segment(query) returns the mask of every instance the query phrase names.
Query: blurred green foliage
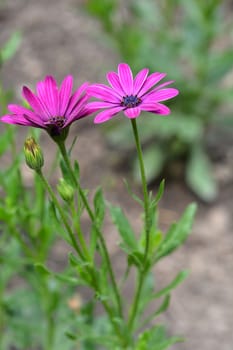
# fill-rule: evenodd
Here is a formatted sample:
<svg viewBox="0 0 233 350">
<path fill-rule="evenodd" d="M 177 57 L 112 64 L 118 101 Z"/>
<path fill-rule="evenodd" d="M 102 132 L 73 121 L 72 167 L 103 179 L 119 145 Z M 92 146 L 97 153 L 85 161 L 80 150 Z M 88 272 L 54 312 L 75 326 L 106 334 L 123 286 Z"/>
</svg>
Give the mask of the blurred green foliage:
<svg viewBox="0 0 233 350">
<path fill-rule="evenodd" d="M 124 1 L 110 0 L 87 0 L 85 5 L 88 12 L 100 21 L 104 30 L 102 37 L 118 53 L 122 60 L 131 65 L 135 73 L 144 67 L 148 67 L 151 72 L 156 71 L 167 72 L 168 80 L 175 79 L 174 86 L 180 90 L 180 94 L 175 100 L 168 103 L 172 110 L 172 115 L 167 117 L 148 115 L 138 119 L 144 150 L 148 182 L 159 176 L 165 167 L 177 160 L 182 160 L 185 165 L 185 176 L 187 184 L 201 198 L 206 201 L 211 201 L 217 197 L 217 185 L 214 179 L 208 154 L 206 150 L 208 132 L 211 126 L 233 125 L 233 109 L 229 107 L 233 94 L 233 86 L 229 87 L 224 83 L 224 79 L 233 67 L 233 28 L 232 17 L 228 10 L 232 11 L 229 4 L 220 0 L 143 0 L 128 0 Z M 113 121 L 106 126 L 108 140 L 115 146 L 121 147 L 128 154 L 132 143 L 130 137 L 130 124 L 125 122 L 118 123 Z M 138 166 L 133 164 L 134 173 L 137 179 Z"/>
</svg>

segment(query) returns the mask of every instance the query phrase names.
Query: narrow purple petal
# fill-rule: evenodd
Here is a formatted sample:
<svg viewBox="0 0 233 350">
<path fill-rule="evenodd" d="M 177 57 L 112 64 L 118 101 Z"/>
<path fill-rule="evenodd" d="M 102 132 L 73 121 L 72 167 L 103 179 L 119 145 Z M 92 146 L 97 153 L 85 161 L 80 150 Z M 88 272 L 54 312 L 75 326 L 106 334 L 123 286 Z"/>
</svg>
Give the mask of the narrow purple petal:
<svg viewBox="0 0 233 350">
<path fill-rule="evenodd" d="M 124 110 L 124 112 L 125 116 L 131 119 L 133 119 L 139 117 L 141 110 L 141 108 L 139 107 L 135 107 L 133 108 L 129 108 Z"/>
<path fill-rule="evenodd" d="M 144 96 L 143 101 L 148 102 L 155 102 L 164 101 L 174 97 L 179 94 L 179 91 L 177 89 L 173 88 L 166 88 L 168 89 L 163 89 L 150 92 L 149 94 Z"/>
<path fill-rule="evenodd" d="M 45 87 L 45 93 L 46 93 L 44 102 L 45 102 L 46 105 L 52 116 L 58 116 L 59 114 L 59 105 L 58 88 L 57 84 L 55 80 L 52 76 L 46 76 L 44 83 Z"/>
<path fill-rule="evenodd" d="M 85 106 L 87 100 L 89 96 L 85 95 L 78 100 L 77 104 L 76 104 L 71 112 L 67 117 L 67 121 L 64 126 L 68 125 L 74 121 L 74 120 L 79 119 L 79 116 L 82 110 Z"/>
<path fill-rule="evenodd" d="M 73 108 L 74 109 L 82 95 L 85 93 L 86 93 L 87 88 L 89 84 L 86 82 L 85 82 L 77 89 L 71 97 L 69 102 L 68 107 L 65 113 L 65 114 L 68 118 L 69 116 L 72 112 Z"/>
<path fill-rule="evenodd" d="M 166 106 L 162 104 L 158 103 L 154 103 L 148 102 L 144 103 L 144 101 L 140 106 L 141 110 L 142 110 L 153 113 L 157 114 L 166 115 L 170 114 L 170 109 Z"/>
<path fill-rule="evenodd" d="M 122 63 L 118 65 L 118 73 L 121 86 L 126 95 L 130 95 L 133 94 L 133 75 L 131 70 L 128 64 L 124 63 Z"/>
<path fill-rule="evenodd" d="M 133 95 L 137 95 L 139 91 L 144 83 L 148 75 L 149 71 L 149 69 L 145 68 L 146 69 L 142 69 L 136 76 L 134 80 L 133 89 Z"/>
<path fill-rule="evenodd" d="M 1 121 L 8 124 L 12 124 L 28 126 L 36 126 L 33 123 L 28 121 L 24 116 L 20 115 L 5 115 L 0 118 Z"/>
<path fill-rule="evenodd" d="M 168 81 L 158 85 L 152 90 L 155 91 L 165 87 L 166 86 L 171 84 L 174 83 L 174 80 L 170 80 L 172 81 Z"/>
<path fill-rule="evenodd" d="M 116 105 L 110 102 L 94 101 L 89 103 L 88 102 L 88 107 L 90 107 L 96 110 L 97 111 L 99 109 L 106 108 L 110 108 L 116 106 L 120 105 L 119 104 L 118 102 Z"/>
<path fill-rule="evenodd" d="M 122 100 L 121 99 L 119 95 L 116 91 L 109 87 L 103 84 L 92 84 L 88 89 L 88 94 L 90 97 L 94 97 L 105 100 L 106 101 L 114 103 L 118 103 Z"/>
<path fill-rule="evenodd" d="M 123 89 L 122 88 L 119 78 L 118 74 L 114 72 L 111 72 L 107 73 L 107 79 L 112 88 L 118 93 L 120 97 L 123 97 L 124 95 L 125 94 Z"/>
<path fill-rule="evenodd" d="M 63 81 L 60 88 L 59 93 L 59 116 L 64 116 L 68 106 L 72 91 L 73 83 L 73 77 L 69 75 Z"/>
<path fill-rule="evenodd" d="M 123 107 L 113 107 L 115 108 L 108 109 L 103 111 L 96 115 L 95 120 L 94 118 L 94 123 L 98 124 L 101 123 L 105 122 L 111 119 L 118 113 L 123 110 Z"/>
<path fill-rule="evenodd" d="M 14 114 L 14 118 L 17 118 L 18 116 L 22 116 L 27 120 L 33 124 L 42 127 L 44 127 L 44 122 L 39 115 L 36 114 L 32 111 L 22 106 L 17 105 L 13 104 L 9 104 L 11 105 L 8 105 L 8 108 L 11 113 Z"/>
<path fill-rule="evenodd" d="M 147 78 L 142 87 L 138 92 L 138 97 L 141 97 L 156 84 L 166 76 L 166 74 L 164 73 L 154 72 L 156 73 L 153 73 Z"/>
<path fill-rule="evenodd" d="M 34 94 L 33 94 L 31 90 L 25 86 L 24 86 L 22 91 L 23 97 L 24 97 L 35 112 L 37 114 L 41 116 L 41 118 L 45 119 L 49 116 L 47 111 L 44 107 L 39 98 Z"/>
</svg>

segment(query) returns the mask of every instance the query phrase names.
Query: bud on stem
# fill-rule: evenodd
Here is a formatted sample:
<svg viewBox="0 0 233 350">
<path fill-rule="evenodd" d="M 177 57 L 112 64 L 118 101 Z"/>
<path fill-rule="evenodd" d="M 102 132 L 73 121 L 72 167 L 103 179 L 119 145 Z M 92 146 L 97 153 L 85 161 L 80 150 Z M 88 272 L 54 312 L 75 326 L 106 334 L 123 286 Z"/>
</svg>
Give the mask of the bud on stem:
<svg viewBox="0 0 233 350">
<path fill-rule="evenodd" d="M 44 163 L 44 159 L 42 151 L 39 145 L 35 140 L 33 137 L 28 137 L 30 138 L 27 138 L 24 144 L 24 149 L 25 159 L 28 166 L 32 169 L 36 171 L 40 170 L 42 168 Z"/>
</svg>

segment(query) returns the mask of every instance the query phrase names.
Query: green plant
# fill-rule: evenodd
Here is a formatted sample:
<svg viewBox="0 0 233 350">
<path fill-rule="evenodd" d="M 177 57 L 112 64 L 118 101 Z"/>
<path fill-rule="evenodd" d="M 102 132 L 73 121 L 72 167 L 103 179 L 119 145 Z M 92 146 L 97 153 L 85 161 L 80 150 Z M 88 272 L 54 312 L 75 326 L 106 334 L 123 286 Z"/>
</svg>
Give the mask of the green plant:
<svg viewBox="0 0 233 350">
<path fill-rule="evenodd" d="M 185 178 L 188 185 L 199 197 L 208 202 L 216 198 L 217 192 L 217 185 L 213 176 L 212 168 L 207 151 L 207 137 L 210 127 L 215 126 L 220 128 L 226 125 L 232 125 L 232 109 L 223 107 L 231 103 L 233 90 L 224 83 L 224 79 L 233 67 L 232 33 L 233 29 L 231 17 L 227 15 L 227 4 L 219 0 L 210 0 L 206 1 L 198 0 L 173 0 L 159 1 L 147 0 L 143 1 L 137 0 L 120 1 L 110 0 L 101 1 L 95 0 L 86 0 L 85 7 L 89 13 L 97 18 L 102 24 L 104 32 L 101 36 L 101 40 L 105 39 L 107 45 L 111 45 L 123 60 L 128 63 L 137 71 L 143 67 L 147 67 L 152 71 L 168 72 L 169 76 L 174 79 L 180 92 L 175 105 L 172 105 L 173 115 L 168 117 L 144 118 L 143 123 L 139 122 L 147 172 L 147 180 L 151 181 L 160 175 L 162 170 L 178 159 L 185 163 Z M 123 151 L 120 156 L 129 154 L 132 160 L 130 130 L 127 123 L 118 123 L 113 121 L 105 130 L 109 142 Z M 138 168 L 134 161 L 133 167 L 135 176 L 139 180 Z"/>
</svg>

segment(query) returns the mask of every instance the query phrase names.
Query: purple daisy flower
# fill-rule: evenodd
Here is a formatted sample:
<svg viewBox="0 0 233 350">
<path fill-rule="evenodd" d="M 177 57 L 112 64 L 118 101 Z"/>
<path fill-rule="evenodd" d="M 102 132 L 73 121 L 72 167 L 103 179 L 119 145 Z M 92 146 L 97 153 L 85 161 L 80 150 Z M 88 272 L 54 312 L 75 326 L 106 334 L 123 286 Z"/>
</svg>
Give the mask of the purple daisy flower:
<svg viewBox="0 0 233 350">
<path fill-rule="evenodd" d="M 59 136 L 63 131 L 68 130 L 67 127 L 73 122 L 91 113 L 93 111 L 86 108 L 86 104 L 88 97 L 86 90 L 88 86 L 88 82 L 83 84 L 72 94 L 73 81 L 73 77 L 69 75 L 63 81 L 59 89 L 55 79 L 51 76 L 46 76 L 44 80 L 37 83 L 36 94 L 33 93 L 28 87 L 24 86 L 22 90 L 22 94 L 32 109 L 32 110 L 25 107 L 13 104 L 7 105 L 10 113 L 1 117 L 1 121 L 10 124 L 15 124 L 35 127 L 44 129 L 52 136 Z"/>
<path fill-rule="evenodd" d="M 113 118 L 117 114 L 122 111 L 124 112 L 125 116 L 131 119 L 137 118 L 140 115 L 141 111 L 145 111 L 157 114 L 166 115 L 170 114 L 170 109 L 159 102 L 175 97 L 179 92 L 176 88 L 163 88 L 166 86 L 174 82 L 172 80 L 153 87 L 167 75 L 164 73 L 155 72 L 148 76 L 149 71 L 146 67 L 138 73 L 134 79 L 132 72 L 128 64 L 124 63 L 120 63 L 118 66 L 118 74 L 115 72 L 109 72 L 106 77 L 111 87 L 103 84 L 94 84 L 89 86 L 88 90 L 88 94 L 93 97 L 100 99 L 101 101 L 88 102 L 87 107 L 95 111 L 102 109 L 105 109 L 96 115 L 94 122 L 97 123 L 103 123 Z"/>
</svg>

